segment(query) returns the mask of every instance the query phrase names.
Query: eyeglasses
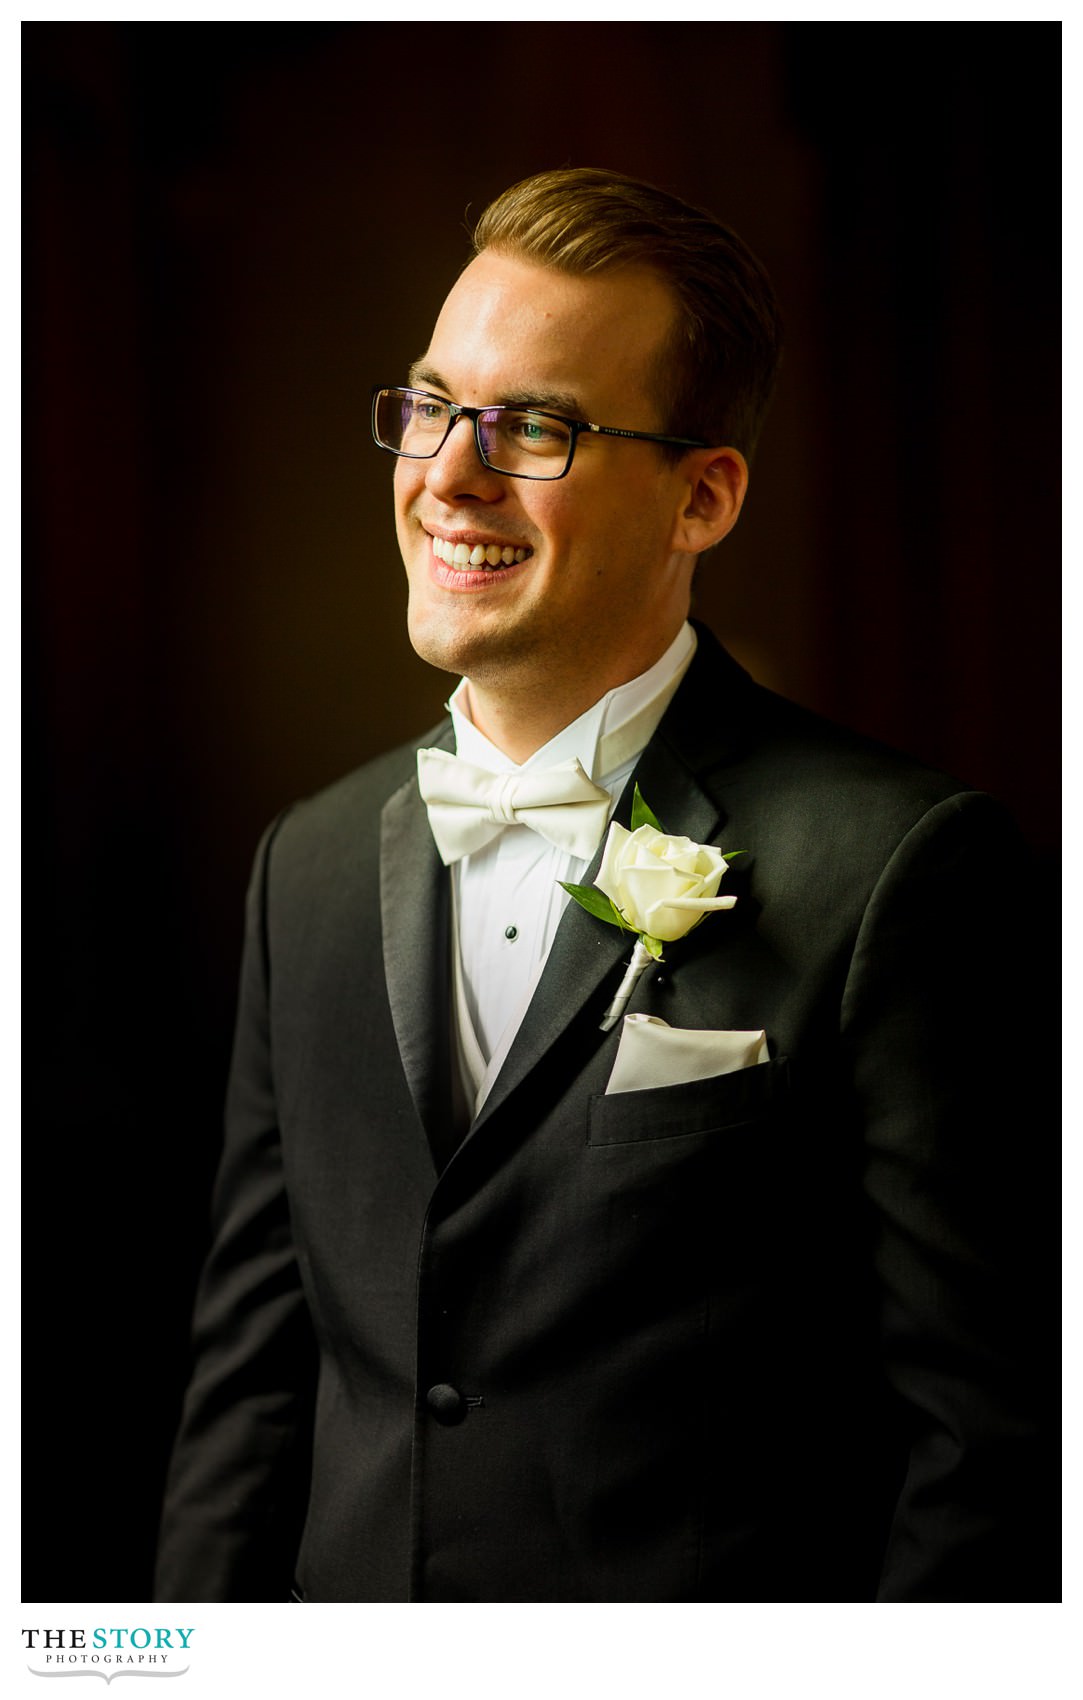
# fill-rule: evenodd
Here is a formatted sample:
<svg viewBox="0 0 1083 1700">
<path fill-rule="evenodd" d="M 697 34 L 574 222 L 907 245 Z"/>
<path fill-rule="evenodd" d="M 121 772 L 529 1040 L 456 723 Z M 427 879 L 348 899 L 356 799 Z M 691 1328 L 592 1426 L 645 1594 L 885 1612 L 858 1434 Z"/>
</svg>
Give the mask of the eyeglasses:
<svg viewBox="0 0 1083 1700">
<path fill-rule="evenodd" d="M 690 448 L 708 446 L 706 441 L 603 426 L 541 410 L 499 405 L 483 408 L 462 406 L 426 392 L 403 388 L 378 388 L 373 391 L 371 421 L 373 438 L 379 447 L 405 458 L 426 459 L 436 457 L 459 417 L 471 421 L 478 455 L 487 468 L 507 476 L 537 480 L 561 479 L 568 473 L 581 432 Z"/>
</svg>

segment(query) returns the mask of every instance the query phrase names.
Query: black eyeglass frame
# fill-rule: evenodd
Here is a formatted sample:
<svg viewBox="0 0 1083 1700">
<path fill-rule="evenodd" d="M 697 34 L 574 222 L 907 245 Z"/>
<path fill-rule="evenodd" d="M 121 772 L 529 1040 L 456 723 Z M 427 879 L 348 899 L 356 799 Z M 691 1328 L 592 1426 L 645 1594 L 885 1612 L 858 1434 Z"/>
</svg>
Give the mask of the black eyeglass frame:
<svg viewBox="0 0 1083 1700">
<path fill-rule="evenodd" d="M 371 432 L 376 446 L 400 458 L 430 459 L 439 454 L 459 418 L 463 417 L 471 422 L 476 450 L 483 465 L 499 475 L 535 481 L 553 482 L 566 476 L 571 469 L 579 436 L 583 433 L 646 441 L 685 448 L 702 448 L 710 446 L 706 441 L 606 426 L 532 407 L 497 404 L 478 408 L 461 405 L 433 393 L 401 386 L 374 386 L 371 398 Z M 551 419 L 568 428 L 572 433 L 565 466 L 559 474 L 537 474 L 512 472 L 493 465 L 487 457 L 481 440 L 479 420 L 482 415 L 495 413 L 528 413 L 542 419 Z M 450 410 L 447 426 L 440 441 L 431 452 L 423 455 L 406 453 L 381 441 L 376 432 L 376 413 L 379 397 L 385 394 L 415 396 L 436 402 Z"/>
</svg>

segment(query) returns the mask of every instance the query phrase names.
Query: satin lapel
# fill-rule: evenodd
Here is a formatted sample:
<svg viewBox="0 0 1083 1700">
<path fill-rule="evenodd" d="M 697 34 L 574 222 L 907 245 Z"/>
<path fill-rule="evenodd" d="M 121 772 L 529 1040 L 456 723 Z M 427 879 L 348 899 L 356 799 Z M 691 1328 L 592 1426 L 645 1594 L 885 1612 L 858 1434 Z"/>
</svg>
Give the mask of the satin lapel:
<svg viewBox="0 0 1083 1700">
<path fill-rule="evenodd" d="M 550 955 L 529 1008 L 504 1065 L 471 1132 L 471 1137 L 524 1079 L 589 1002 L 595 1002 L 598 1021 L 619 983 L 621 966 L 631 957 L 632 937 L 590 916 L 578 905 L 570 902 L 560 922 Z M 663 738 L 661 729 L 648 747 L 621 798 L 614 819 L 629 826 L 635 781 L 665 829 L 706 843 L 712 840 L 724 822 L 724 814 L 680 756 L 679 719 L 673 737 Z M 602 859 L 600 849 L 582 881 L 591 884 Z"/>
<path fill-rule="evenodd" d="M 414 777 L 385 804 L 381 819 L 380 893 L 385 977 L 401 1062 L 420 1118 L 437 1159 L 447 1145 L 452 1125 L 451 1029 L 449 995 L 449 882 L 434 843 Z"/>
</svg>

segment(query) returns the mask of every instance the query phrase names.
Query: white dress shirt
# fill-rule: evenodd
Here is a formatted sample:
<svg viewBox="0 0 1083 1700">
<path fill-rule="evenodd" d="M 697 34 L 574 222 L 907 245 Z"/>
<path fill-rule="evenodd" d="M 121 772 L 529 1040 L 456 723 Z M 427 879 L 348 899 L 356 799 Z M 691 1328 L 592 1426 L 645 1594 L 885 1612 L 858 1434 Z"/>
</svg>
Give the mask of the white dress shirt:
<svg viewBox="0 0 1083 1700">
<path fill-rule="evenodd" d="M 526 825 L 510 825 L 480 851 L 462 858 L 451 870 L 455 939 L 455 1011 L 460 1066 L 468 1098 L 477 1114 L 522 1021 L 569 898 L 558 881 L 581 882 L 589 862 L 554 847 Z M 550 767 L 577 758 L 591 778 L 611 794 L 610 817 L 625 784 L 692 659 L 697 639 L 687 622 L 662 657 L 641 676 L 613 689 L 520 766 L 496 748 L 469 719 L 467 680 L 461 682 L 449 702 L 459 757 L 490 772 L 500 773 Z"/>
</svg>

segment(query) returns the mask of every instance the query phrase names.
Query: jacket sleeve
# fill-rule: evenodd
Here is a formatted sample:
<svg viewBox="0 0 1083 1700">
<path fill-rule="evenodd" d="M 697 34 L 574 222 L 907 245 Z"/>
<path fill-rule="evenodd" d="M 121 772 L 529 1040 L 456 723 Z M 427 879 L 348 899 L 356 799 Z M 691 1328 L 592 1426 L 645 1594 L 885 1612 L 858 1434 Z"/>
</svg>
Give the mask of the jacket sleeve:
<svg viewBox="0 0 1083 1700">
<path fill-rule="evenodd" d="M 276 1113 L 268 1013 L 269 974 L 266 915 L 268 865 L 280 817 L 260 844 L 248 893 L 246 933 L 236 1031 L 227 1100 L 224 1148 L 214 1195 L 212 1248 L 201 1276 L 194 1321 L 194 1367 L 167 1479 L 159 1544 L 155 1597 L 161 1601 L 287 1601 L 304 1510 L 316 1361 L 313 1337 L 293 1246 Z"/>
<path fill-rule="evenodd" d="M 1047 1600 L 1055 1596 L 1056 1509 L 1051 1386 L 1056 1337 L 1054 1120 L 1054 988 L 1029 945 L 1038 908 L 1025 852 L 1000 807 L 978 793 L 963 793 L 933 807 L 906 836 L 879 879 L 862 921 L 844 997 L 842 1030 L 858 1107 L 884 1369 L 895 1395 L 909 1459 L 883 1564 L 880 1595 L 883 1600 L 977 1601 Z"/>
</svg>

